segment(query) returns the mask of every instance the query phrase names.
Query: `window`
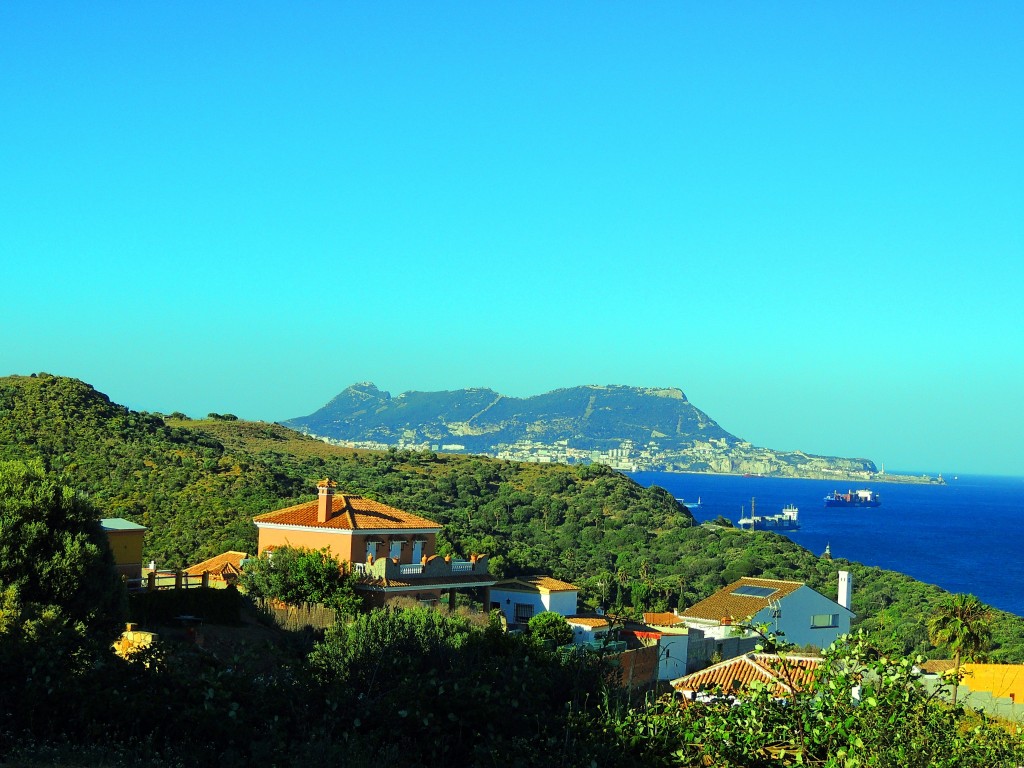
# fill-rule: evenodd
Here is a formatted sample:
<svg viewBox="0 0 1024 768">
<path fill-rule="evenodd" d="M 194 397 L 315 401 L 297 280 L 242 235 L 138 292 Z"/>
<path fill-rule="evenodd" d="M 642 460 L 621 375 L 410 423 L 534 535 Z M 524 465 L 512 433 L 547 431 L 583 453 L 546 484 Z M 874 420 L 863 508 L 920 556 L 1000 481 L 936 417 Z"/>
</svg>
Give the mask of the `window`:
<svg viewBox="0 0 1024 768">
<path fill-rule="evenodd" d="M 534 606 L 530 604 L 515 603 L 514 608 L 514 613 L 515 623 L 520 624 L 527 624 L 534 614 Z"/>
<path fill-rule="evenodd" d="M 366 548 L 366 554 L 368 559 L 371 558 L 376 559 L 376 551 L 378 543 L 377 541 L 367 541 Z"/>
<path fill-rule="evenodd" d="M 778 590 L 774 588 L 753 586 L 751 585 L 741 585 L 732 591 L 730 594 L 738 596 L 749 597 L 769 597 Z"/>
<path fill-rule="evenodd" d="M 781 608 L 777 606 L 773 606 L 771 609 L 771 619 L 782 619 L 782 613 Z"/>
<path fill-rule="evenodd" d="M 392 540 L 390 543 L 390 548 L 389 557 L 393 559 L 400 559 L 401 555 L 402 541 L 398 540 Z"/>
<path fill-rule="evenodd" d="M 817 614 L 811 616 L 811 628 L 834 628 L 839 626 L 839 614 Z"/>
<path fill-rule="evenodd" d="M 411 563 L 418 564 L 421 562 L 423 552 L 423 540 L 413 540 L 412 559 Z"/>
</svg>

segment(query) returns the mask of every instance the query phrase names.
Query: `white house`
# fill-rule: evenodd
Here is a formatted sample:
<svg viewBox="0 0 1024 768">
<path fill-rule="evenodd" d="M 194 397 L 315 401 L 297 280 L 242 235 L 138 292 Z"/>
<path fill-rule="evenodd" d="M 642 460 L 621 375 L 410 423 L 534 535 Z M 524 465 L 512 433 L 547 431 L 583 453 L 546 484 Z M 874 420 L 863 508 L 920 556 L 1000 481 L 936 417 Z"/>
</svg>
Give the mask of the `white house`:
<svg viewBox="0 0 1024 768">
<path fill-rule="evenodd" d="M 601 643 L 606 637 L 610 629 L 610 624 L 604 617 L 591 615 L 579 616 L 571 615 L 566 617 L 566 621 L 573 630 L 574 634 L 573 642 L 577 645 L 596 643 Z"/>
<path fill-rule="evenodd" d="M 673 612 L 651 613 L 644 613 L 644 623 L 650 631 L 634 630 L 634 634 L 643 642 L 656 642 L 659 648 L 658 679 L 664 681 L 672 680 L 686 674 L 689 665 L 691 630 L 686 626 L 682 617 Z M 698 630 L 692 630 L 698 640 L 703 640 L 702 633 Z"/>
<path fill-rule="evenodd" d="M 830 599 L 800 582 L 744 577 L 684 611 L 682 616 L 687 626 L 701 629 L 706 637 L 724 637 L 735 633 L 735 624 L 763 625 L 786 642 L 800 646 L 829 647 L 840 635 L 849 633 L 851 620 L 855 615 L 849 608 L 852 592 L 852 579 L 847 571 L 839 571 L 839 602 Z"/>
<path fill-rule="evenodd" d="M 565 617 L 576 615 L 579 587 L 547 576 L 523 576 L 497 582 L 490 590 L 491 609 L 501 610 L 509 625 L 526 625 L 533 615 L 546 611 L 553 611 Z"/>
</svg>

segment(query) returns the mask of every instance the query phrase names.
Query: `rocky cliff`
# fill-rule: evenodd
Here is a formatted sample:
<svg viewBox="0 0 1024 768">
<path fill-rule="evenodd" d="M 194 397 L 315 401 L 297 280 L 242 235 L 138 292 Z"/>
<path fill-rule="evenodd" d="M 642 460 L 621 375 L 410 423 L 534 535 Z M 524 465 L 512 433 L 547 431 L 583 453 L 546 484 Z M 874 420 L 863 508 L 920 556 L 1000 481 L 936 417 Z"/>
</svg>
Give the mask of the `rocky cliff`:
<svg viewBox="0 0 1024 768">
<path fill-rule="evenodd" d="M 327 439 L 365 447 L 396 446 L 499 456 L 512 459 L 546 461 L 601 461 L 623 469 L 651 469 L 800 477 L 867 478 L 877 472 L 874 463 L 867 459 L 817 456 L 801 452 L 781 452 L 754 446 L 720 427 L 712 418 L 689 402 L 681 389 L 616 386 L 584 386 L 562 389 L 528 398 L 508 397 L 489 389 L 467 389 L 448 392 L 407 392 L 394 396 L 368 382 L 349 386 L 322 408 L 308 416 L 291 419 L 284 425 Z"/>
</svg>

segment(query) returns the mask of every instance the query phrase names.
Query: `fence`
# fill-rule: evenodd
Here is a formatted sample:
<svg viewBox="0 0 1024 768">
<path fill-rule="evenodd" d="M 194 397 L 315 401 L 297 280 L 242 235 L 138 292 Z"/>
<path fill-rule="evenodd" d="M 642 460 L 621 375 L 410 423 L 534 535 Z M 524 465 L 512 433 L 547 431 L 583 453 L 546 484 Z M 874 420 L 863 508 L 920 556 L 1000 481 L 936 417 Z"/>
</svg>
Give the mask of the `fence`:
<svg viewBox="0 0 1024 768">
<path fill-rule="evenodd" d="M 152 570 L 144 572 L 143 577 L 124 579 L 130 593 L 131 592 L 209 587 L 209 574 L 193 575 L 180 571 L 165 570 L 165 571 Z"/>
<path fill-rule="evenodd" d="M 257 611 L 268 620 L 280 628 L 291 631 L 298 631 L 308 628 L 316 630 L 324 630 L 334 625 L 336 621 L 336 611 L 321 604 L 303 604 L 299 606 L 293 606 L 275 601 L 263 600 L 257 600 L 252 602 Z"/>
</svg>

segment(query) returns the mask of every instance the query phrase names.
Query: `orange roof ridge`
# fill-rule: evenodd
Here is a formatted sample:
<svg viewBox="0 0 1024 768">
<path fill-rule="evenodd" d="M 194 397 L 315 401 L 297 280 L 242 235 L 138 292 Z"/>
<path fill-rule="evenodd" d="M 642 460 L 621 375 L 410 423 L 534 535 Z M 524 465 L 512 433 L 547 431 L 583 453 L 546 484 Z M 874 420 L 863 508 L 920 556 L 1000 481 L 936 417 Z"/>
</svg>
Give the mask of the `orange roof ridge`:
<svg viewBox="0 0 1024 768">
<path fill-rule="evenodd" d="M 341 497 L 343 508 L 346 514 L 351 529 L 355 530 L 359 527 L 354 512 L 349 496 L 343 494 Z"/>
<path fill-rule="evenodd" d="M 242 560 L 246 559 L 249 555 L 245 552 L 237 551 L 226 551 L 182 570 L 192 575 L 200 575 L 205 571 L 209 571 L 213 572 L 218 567 L 222 569 L 226 566 L 230 566 L 233 568 L 238 568 Z"/>
<path fill-rule="evenodd" d="M 414 528 L 441 529 L 441 525 L 433 520 L 354 494 L 334 494 L 331 501 L 331 513 L 325 522 L 318 522 L 317 515 L 319 499 L 260 514 L 253 518 L 255 523 L 294 525 L 304 527 L 350 530 L 363 529 L 403 529 Z"/>
<path fill-rule="evenodd" d="M 814 672 L 822 662 L 821 657 L 805 656 L 782 656 L 766 653 L 748 653 L 721 662 L 673 681 L 673 686 L 680 690 L 694 690 L 717 687 L 726 693 L 734 693 L 756 678 L 775 686 L 778 693 L 791 693 L 794 686 L 801 689 L 805 688 L 813 678 Z M 787 673 L 783 680 L 783 668 Z"/>
</svg>

